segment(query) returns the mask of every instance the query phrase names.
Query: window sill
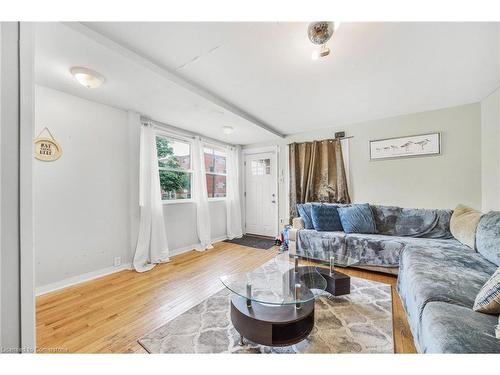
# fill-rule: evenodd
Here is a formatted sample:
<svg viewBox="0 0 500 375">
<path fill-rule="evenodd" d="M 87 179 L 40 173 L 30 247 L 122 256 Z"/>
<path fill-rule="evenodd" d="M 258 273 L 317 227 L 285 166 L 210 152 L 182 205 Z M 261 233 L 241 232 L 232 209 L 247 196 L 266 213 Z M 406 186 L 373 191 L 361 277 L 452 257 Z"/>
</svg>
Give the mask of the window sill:
<svg viewBox="0 0 500 375">
<path fill-rule="evenodd" d="M 191 203 L 195 203 L 196 202 L 192 199 L 179 199 L 177 200 L 163 200 L 162 203 L 164 205 L 181 204 Z"/>
<path fill-rule="evenodd" d="M 192 199 L 181 199 L 177 200 L 163 200 L 162 203 L 164 205 L 180 204 L 193 203 L 197 203 Z M 226 198 L 225 197 L 221 197 L 219 198 L 208 198 L 208 202 L 221 202 L 226 201 Z"/>
<path fill-rule="evenodd" d="M 215 198 L 208 198 L 209 203 L 210 202 L 215 202 L 224 201 L 227 199 L 224 197 L 219 197 Z"/>
</svg>

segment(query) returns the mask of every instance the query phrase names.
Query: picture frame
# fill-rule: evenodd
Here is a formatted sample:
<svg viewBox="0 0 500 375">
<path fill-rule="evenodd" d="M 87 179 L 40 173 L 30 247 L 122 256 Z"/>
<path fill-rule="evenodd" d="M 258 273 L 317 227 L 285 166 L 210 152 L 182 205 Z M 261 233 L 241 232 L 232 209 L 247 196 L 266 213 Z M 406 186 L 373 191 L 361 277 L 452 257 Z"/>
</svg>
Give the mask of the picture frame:
<svg viewBox="0 0 500 375">
<path fill-rule="evenodd" d="M 441 154 L 441 135 L 438 131 L 434 133 L 431 133 L 382 139 L 369 141 L 370 160 L 377 160 L 403 158 L 424 156 L 439 155 Z"/>
</svg>

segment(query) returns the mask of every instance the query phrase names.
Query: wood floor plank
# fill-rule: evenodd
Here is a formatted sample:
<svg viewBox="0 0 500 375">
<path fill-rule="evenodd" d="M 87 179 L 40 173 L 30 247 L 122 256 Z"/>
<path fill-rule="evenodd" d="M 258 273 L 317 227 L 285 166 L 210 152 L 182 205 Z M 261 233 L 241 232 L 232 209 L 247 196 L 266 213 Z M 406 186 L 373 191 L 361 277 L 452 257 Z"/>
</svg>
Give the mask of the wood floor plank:
<svg viewBox="0 0 500 375">
<path fill-rule="evenodd" d="M 219 278 L 222 274 L 249 271 L 268 261 L 276 255 L 276 250 L 261 250 L 224 242 L 219 242 L 213 249 L 202 252 L 191 251 L 172 257 L 171 262 L 159 265 L 149 272 L 143 273 L 126 270 L 37 297 L 37 348 L 57 348 L 69 353 L 145 353 L 144 349 L 137 343 L 138 339 L 199 303 L 223 288 Z M 393 291 L 394 340 L 396 353 L 414 353 L 415 349 L 404 311 L 394 286 L 397 279 L 393 276 L 355 269 L 348 269 L 344 271 L 350 275 L 390 284 Z"/>
</svg>

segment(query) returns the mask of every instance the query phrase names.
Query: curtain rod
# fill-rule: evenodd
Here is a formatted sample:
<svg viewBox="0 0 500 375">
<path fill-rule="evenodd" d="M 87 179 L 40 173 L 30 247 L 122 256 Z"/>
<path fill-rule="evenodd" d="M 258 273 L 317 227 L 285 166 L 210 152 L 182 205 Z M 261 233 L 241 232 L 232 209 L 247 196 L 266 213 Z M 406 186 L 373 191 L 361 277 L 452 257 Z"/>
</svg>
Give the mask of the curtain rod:
<svg viewBox="0 0 500 375">
<path fill-rule="evenodd" d="M 307 143 L 318 142 L 330 140 L 342 140 L 354 138 L 354 136 L 345 136 L 347 137 L 329 138 L 320 140 L 304 141 L 295 141 L 290 143 L 286 143 L 289 145 L 295 143 Z"/>
<path fill-rule="evenodd" d="M 237 146 L 232 144 L 227 143 L 208 137 L 203 136 L 203 135 L 196 133 L 167 124 L 154 120 L 144 116 L 140 116 L 140 122 L 150 122 L 157 126 L 165 129 L 166 130 L 181 136 L 193 138 L 199 137 L 203 141 L 216 145 L 224 147 L 231 147 L 233 148 Z"/>
</svg>

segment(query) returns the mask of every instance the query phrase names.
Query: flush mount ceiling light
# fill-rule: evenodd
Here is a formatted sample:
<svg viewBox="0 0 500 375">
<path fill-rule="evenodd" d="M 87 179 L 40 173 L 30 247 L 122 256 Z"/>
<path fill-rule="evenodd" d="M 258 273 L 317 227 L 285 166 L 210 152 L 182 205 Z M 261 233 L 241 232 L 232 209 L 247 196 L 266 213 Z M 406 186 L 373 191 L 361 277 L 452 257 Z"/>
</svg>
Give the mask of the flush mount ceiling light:
<svg viewBox="0 0 500 375">
<path fill-rule="evenodd" d="M 224 126 L 222 127 L 223 133 L 228 135 L 233 133 L 234 129 L 233 127 L 229 126 Z"/>
<path fill-rule="evenodd" d="M 312 54 L 312 59 L 317 60 L 318 58 L 328 56 L 330 53 L 330 49 L 326 45 L 332 36 L 335 30 L 337 30 L 340 23 L 335 24 L 332 22 L 322 21 L 310 23 L 308 27 L 308 35 L 309 39 L 313 44 L 321 46 L 319 50 L 314 50 Z"/>
<path fill-rule="evenodd" d="M 86 87 L 91 89 L 96 88 L 100 86 L 104 83 L 105 79 L 101 74 L 90 69 L 82 67 L 72 67 L 70 70 L 71 73 L 79 83 Z"/>
</svg>

